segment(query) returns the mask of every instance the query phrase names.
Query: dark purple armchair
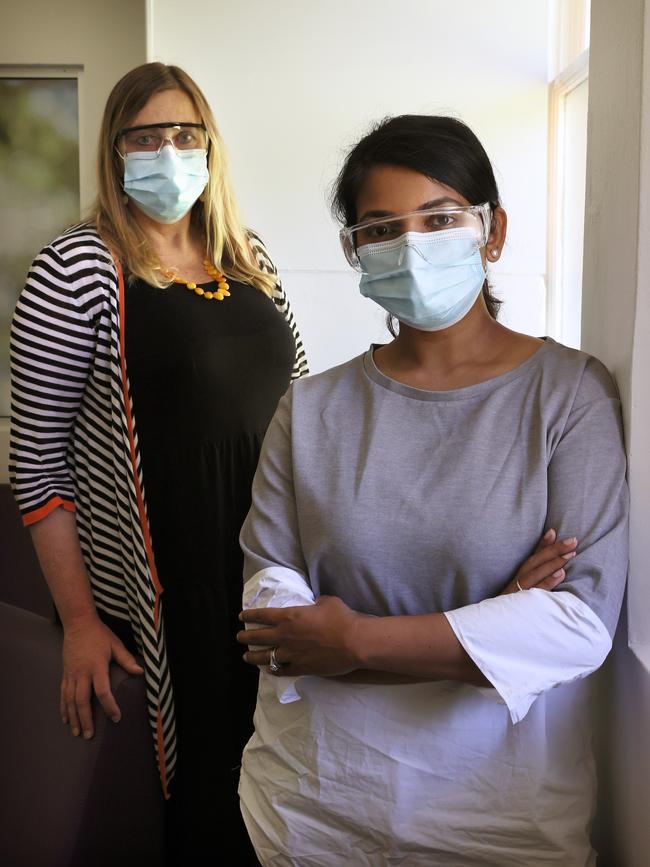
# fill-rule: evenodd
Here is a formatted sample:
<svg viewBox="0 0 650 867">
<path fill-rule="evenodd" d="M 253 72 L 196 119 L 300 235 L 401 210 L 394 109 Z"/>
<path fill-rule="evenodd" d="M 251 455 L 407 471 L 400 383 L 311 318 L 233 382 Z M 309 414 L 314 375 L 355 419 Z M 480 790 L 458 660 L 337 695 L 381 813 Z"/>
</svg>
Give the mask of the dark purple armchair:
<svg viewBox="0 0 650 867">
<path fill-rule="evenodd" d="M 96 731 L 92 741 L 73 738 L 58 716 L 62 634 L 51 615 L 53 608 L 35 559 L 27 532 L 23 530 L 6 486 L 0 488 L 0 639 L 0 864 L 22 867 L 158 867 L 163 864 L 163 803 L 148 721 L 143 680 L 114 667 L 111 673 L 112 690 L 122 711 L 122 720 L 114 725 L 95 704 Z"/>
</svg>

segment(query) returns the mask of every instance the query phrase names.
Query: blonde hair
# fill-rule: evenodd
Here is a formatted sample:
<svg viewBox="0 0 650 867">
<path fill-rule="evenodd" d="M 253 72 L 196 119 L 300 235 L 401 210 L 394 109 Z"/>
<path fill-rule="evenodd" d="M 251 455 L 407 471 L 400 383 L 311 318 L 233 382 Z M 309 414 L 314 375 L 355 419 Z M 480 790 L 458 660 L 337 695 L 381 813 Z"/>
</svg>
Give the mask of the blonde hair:
<svg viewBox="0 0 650 867">
<path fill-rule="evenodd" d="M 154 94 L 164 91 L 178 89 L 186 93 L 195 105 L 207 131 L 209 143 L 208 158 L 209 181 L 200 199 L 194 205 L 191 212 L 191 223 L 205 238 L 207 255 L 217 268 L 233 279 L 252 284 L 271 297 L 278 280 L 262 255 L 258 262 L 253 245 L 259 250 L 257 239 L 242 226 L 228 174 L 225 148 L 210 108 L 201 90 L 183 70 L 175 66 L 156 62 L 142 65 L 130 71 L 115 85 L 107 100 L 101 127 L 98 154 L 98 196 L 89 216 L 104 241 L 125 266 L 131 276 L 141 278 L 149 284 L 163 288 L 170 284 L 146 236 L 127 205 L 122 187 L 122 168 L 116 146 L 118 134 L 137 114 Z"/>
</svg>

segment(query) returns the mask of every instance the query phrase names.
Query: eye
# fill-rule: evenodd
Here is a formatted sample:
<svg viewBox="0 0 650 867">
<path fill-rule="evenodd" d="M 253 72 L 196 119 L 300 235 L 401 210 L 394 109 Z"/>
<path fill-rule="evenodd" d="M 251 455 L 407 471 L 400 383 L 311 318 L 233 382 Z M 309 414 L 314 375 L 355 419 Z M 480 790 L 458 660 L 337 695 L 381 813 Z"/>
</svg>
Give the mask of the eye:
<svg viewBox="0 0 650 867">
<path fill-rule="evenodd" d="M 372 224 L 362 227 L 356 230 L 354 239 L 356 247 L 391 239 L 392 233 L 390 226 L 386 224 Z"/>
<path fill-rule="evenodd" d="M 401 223 L 398 221 L 380 222 L 368 225 L 359 229 L 360 243 L 366 243 L 391 240 L 397 237 L 405 231 Z"/>
<path fill-rule="evenodd" d="M 196 142 L 196 138 L 194 134 L 191 130 L 181 130 L 175 138 L 175 143 L 177 147 L 186 148 L 194 146 Z"/>
<path fill-rule="evenodd" d="M 392 235 L 392 227 L 388 224 L 382 224 L 374 226 L 370 226 L 366 229 L 362 231 L 370 238 L 375 239 L 379 239 Z"/>
<path fill-rule="evenodd" d="M 125 147 L 127 151 L 154 151 L 158 149 L 160 145 L 160 136 L 147 131 L 129 133 L 125 138 Z"/>
<path fill-rule="evenodd" d="M 448 228 L 456 222 L 456 217 L 454 214 L 446 213 L 440 213 L 429 216 L 428 225 L 431 230 L 435 230 Z"/>
</svg>

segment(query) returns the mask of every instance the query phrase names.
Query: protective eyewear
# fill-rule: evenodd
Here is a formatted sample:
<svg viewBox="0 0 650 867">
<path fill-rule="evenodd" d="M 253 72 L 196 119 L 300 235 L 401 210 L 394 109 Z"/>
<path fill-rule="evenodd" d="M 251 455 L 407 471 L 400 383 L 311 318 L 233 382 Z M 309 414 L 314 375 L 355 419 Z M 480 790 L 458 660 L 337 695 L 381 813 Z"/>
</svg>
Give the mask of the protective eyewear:
<svg viewBox="0 0 650 867">
<path fill-rule="evenodd" d="M 120 146 L 118 150 L 123 157 L 129 154 L 145 159 L 157 157 L 167 140 L 179 154 L 184 151 L 197 149 L 208 150 L 208 137 L 206 127 L 201 123 L 164 122 L 150 125 L 144 125 L 125 128 L 118 133 L 117 141 Z"/>
<path fill-rule="evenodd" d="M 363 271 L 358 255 L 359 248 L 366 245 L 395 240 L 408 232 L 431 233 L 454 229 L 463 229 L 462 235 L 466 238 L 473 235 L 479 248 L 486 244 L 490 231 L 492 217 L 490 204 L 486 202 L 479 205 L 430 208 L 371 220 L 340 230 L 340 240 L 347 260 L 352 267 L 359 271 Z"/>
</svg>

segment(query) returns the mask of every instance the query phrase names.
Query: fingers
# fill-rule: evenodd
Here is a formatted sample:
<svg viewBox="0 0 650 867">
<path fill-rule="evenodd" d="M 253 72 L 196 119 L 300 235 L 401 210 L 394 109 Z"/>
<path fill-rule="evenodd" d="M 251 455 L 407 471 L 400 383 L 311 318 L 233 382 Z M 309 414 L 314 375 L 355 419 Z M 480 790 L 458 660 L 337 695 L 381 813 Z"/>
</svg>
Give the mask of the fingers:
<svg viewBox="0 0 650 867">
<path fill-rule="evenodd" d="M 59 708 L 62 722 L 65 726 L 68 722 L 67 704 L 66 695 L 66 679 L 67 678 L 63 677 L 61 682 L 60 691 L 60 701 Z"/>
<path fill-rule="evenodd" d="M 80 734 L 81 728 L 77 711 L 76 700 L 76 681 L 69 677 L 64 677 L 62 688 L 65 706 L 65 716 L 70 726 L 71 732 L 75 737 Z"/>
<path fill-rule="evenodd" d="M 289 608 L 284 609 L 276 608 L 254 608 L 242 611 L 239 615 L 239 619 L 245 623 L 258 623 L 264 625 L 273 625 L 277 623 L 283 613 L 292 610 Z"/>
<path fill-rule="evenodd" d="M 517 576 L 522 584 L 522 579 L 541 567 L 560 557 L 571 559 L 569 555 L 573 555 L 577 546 L 577 540 L 574 536 L 555 543 L 547 544 L 529 557 L 522 565 Z M 550 574 L 547 564 L 546 575 Z"/>
<path fill-rule="evenodd" d="M 536 589 L 553 590 L 565 580 L 566 574 L 563 568 L 552 575 L 543 579 L 536 584 L 524 584 L 520 581 L 518 587 L 516 580 L 510 583 L 505 589 L 501 595 L 506 595 L 515 594 L 520 591 L 526 591 Z"/>
<path fill-rule="evenodd" d="M 252 665 L 261 666 L 268 666 L 270 662 L 270 653 L 267 649 L 263 651 L 248 651 L 243 655 L 244 661 Z M 276 662 L 281 662 L 277 658 L 277 653 L 276 656 Z"/>
<path fill-rule="evenodd" d="M 575 552 L 569 552 L 563 555 L 555 557 L 543 563 L 536 568 L 518 576 L 519 583 L 523 589 L 528 589 L 539 586 L 542 581 L 554 579 L 558 583 L 566 577 L 565 567 L 570 560 L 575 556 Z"/>
<path fill-rule="evenodd" d="M 236 634 L 236 639 L 239 643 L 251 645 L 274 646 L 278 643 L 278 636 L 275 628 L 266 627 L 268 628 L 241 630 Z"/>
<path fill-rule="evenodd" d="M 80 625 L 73 623 L 64 630 L 63 657 L 63 675 L 60 694 L 60 711 L 63 724 L 69 724 L 74 737 L 82 733 L 85 738 L 92 738 L 94 733 L 93 714 L 91 702 L 94 691 L 102 708 L 113 721 L 117 722 L 121 715 L 110 686 L 109 671 L 110 661 L 114 658 L 129 674 L 141 674 L 143 670 L 134 657 L 107 627 L 98 620 L 91 620 Z"/>
<path fill-rule="evenodd" d="M 269 667 L 271 660 L 271 654 L 269 649 L 264 650 L 248 651 L 243 656 L 245 662 L 260 667 Z M 275 663 L 283 667 L 289 666 L 289 662 L 283 658 L 282 651 L 276 648 L 275 659 Z M 278 676 L 281 672 L 279 671 L 269 672 Z"/>
<path fill-rule="evenodd" d="M 119 722 L 121 714 L 110 687 L 108 666 L 105 670 L 95 672 L 92 676 L 86 675 L 74 677 L 68 676 L 63 678 L 61 687 L 60 708 L 62 722 L 70 725 L 71 732 L 75 737 L 82 733 L 85 739 L 91 739 L 94 734 L 94 727 L 91 701 L 93 689 L 104 711 L 113 722 Z"/>
<path fill-rule="evenodd" d="M 543 536 L 537 546 L 536 551 L 537 552 L 554 543 L 556 539 L 556 532 L 554 528 L 550 528 Z"/>
<path fill-rule="evenodd" d="M 111 646 L 112 655 L 114 660 L 129 673 L 134 674 L 143 674 L 143 668 L 137 662 L 135 658 L 120 641 L 114 641 Z"/>
<path fill-rule="evenodd" d="M 121 715 L 120 709 L 116 702 L 111 689 L 108 669 L 94 674 L 93 681 L 93 685 L 95 693 L 99 702 L 107 716 L 114 722 L 119 722 Z"/>
<path fill-rule="evenodd" d="M 515 578 L 503 591 L 506 594 L 534 588 L 547 589 L 553 589 L 566 578 L 566 566 L 575 555 L 578 542 L 577 537 L 570 537 L 559 541 L 555 541 L 556 534 L 554 528 L 545 533 L 536 550 L 522 565 Z"/>
<path fill-rule="evenodd" d="M 537 589 L 552 590 L 563 582 L 566 576 L 566 571 L 562 568 L 552 575 L 540 581 L 536 586 Z"/>
<path fill-rule="evenodd" d="M 84 738 L 89 740 L 93 736 L 94 730 L 90 700 L 91 696 L 91 681 L 88 676 L 84 676 L 77 679 L 76 683 L 75 694 L 76 708 L 81 729 Z"/>
</svg>

